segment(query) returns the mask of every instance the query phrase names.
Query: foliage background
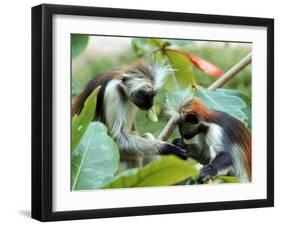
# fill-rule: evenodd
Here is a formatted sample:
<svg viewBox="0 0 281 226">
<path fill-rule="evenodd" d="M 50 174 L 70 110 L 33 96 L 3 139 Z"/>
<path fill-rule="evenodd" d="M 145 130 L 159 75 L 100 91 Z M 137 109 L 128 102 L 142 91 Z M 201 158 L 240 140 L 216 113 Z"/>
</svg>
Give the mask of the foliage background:
<svg viewBox="0 0 281 226">
<path fill-rule="evenodd" d="M 208 82 L 214 81 L 206 76 L 217 78 L 223 74 L 223 70 L 215 65 L 210 59 L 215 61 L 218 54 L 224 57 L 221 61 L 226 61 L 226 57 L 230 54 L 237 55 L 236 49 L 245 50 L 248 46 L 248 53 L 250 50 L 249 45 L 232 43 L 150 38 L 124 38 L 92 36 L 77 34 L 72 34 L 71 38 L 72 66 L 72 95 L 79 93 L 87 83 L 91 79 L 99 73 L 113 69 L 141 58 L 159 63 L 166 67 L 171 68 L 166 81 L 161 89 L 154 98 L 154 104 L 149 113 L 139 110 L 135 122 L 135 130 L 140 134 L 148 132 L 153 133 L 156 138 L 169 120 L 166 114 L 166 107 L 175 109 L 175 103 L 190 99 L 196 96 L 200 98 L 207 107 L 214 110 L 224 111 L 243 122 L 251 130 L 251 95 L 250 81 L 246 82 L 239 80 L 227 86 L 239 86 L 235 89 L 231 88 L 225 89 L 207 90 Z M 174 156 L 163 156 L 159 159 L 137 168 L 123 167 L 120 158 L 118 147 L 108 132 L 106 125 L 100 122 L 92 122 L 97 103 L 97 97 L 100 87 L 97 87 L 86 100 L 80 114 L 72 116 L 71 190 L 89 190 L 97 188 L 121 188 L 163 186 L 182 184 L 191 185 L 201 183 L 199 177 L 203 164 L 192 159 L 182 160 Z M 236 183 L 240 181 L 237 177 L 219 175 L 203 183 Z M 79 61 L 79 57 L 88 46 L 95 46 L 92 50 Z M 190 52 L 204 49 L 206 54 L 205 59 Z M 168 139 L 180 137 L 176 129 Z M 74 70 L 76 62 L 78 69 Z M 239 88 L 244 89 L 244 94 Z"/>
</svg>

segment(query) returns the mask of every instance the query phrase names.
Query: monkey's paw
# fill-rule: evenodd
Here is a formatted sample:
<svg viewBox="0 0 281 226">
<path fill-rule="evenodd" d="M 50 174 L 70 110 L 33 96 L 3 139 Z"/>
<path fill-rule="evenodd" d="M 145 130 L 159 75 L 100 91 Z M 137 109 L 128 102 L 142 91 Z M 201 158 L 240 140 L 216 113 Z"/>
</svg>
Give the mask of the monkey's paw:
<svg viewBox="0 0 281 226">
<path fill-rule="evenodd" d="M 167 155 L 171 154 L 175 155 L 180 158 L 184 160 L 185 160 L 189 157 L 189 153 L 188 153 L 184 150 L 183 150 L 176 146 L 168 143 L 165 143 L 161 149 L 160 152 L 161 155 Z"/>
<path fill-rule="evenodd" d="M 217 170 L 210 165 L 205 165 L 201 170 L 200 175 L 198 180 L 200 183 L 204 183 L 211 179 L 213 179 L 217 174 Z"/>
<path fill-rule="evenodd" d="M 184 143 L 183 139 L 179 138 L 177 138 L 173 140 L 172 143 L 173 144 L 178 147 L 182 149 L 186 149 L 187 148 L 187 144 Z"/>
</svg>

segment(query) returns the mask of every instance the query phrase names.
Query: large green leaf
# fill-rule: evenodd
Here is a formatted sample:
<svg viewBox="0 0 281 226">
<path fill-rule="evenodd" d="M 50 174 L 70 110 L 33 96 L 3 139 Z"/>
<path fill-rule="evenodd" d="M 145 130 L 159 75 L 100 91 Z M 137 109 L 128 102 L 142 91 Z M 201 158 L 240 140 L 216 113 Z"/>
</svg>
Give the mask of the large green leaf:
<svg viewBox="0 0 281 226">
<path fill-rule="evenodd" d="M 169 61 L 172 65 L 175 70 L 174 72 L 176 79 L 177 83 L 176 85 L 173 76 L 169 76 L 165 84 L 165 89 L 169 91 L 174 91 L 179 89 L 180 88 L 184 88 L 188 87 L 189 84 L 197 82 L 196 81 L 195 76 L 194 76 L 192 63 L 184 56 L 175 52 L 167 50 L 166 49 L 165 54 L 168 58 Z"/>
<path fill-rule="evenodd" d="M 247 106 L 245 102 L 240 97 L 221 92 L 222 91 L 211 91 L 206 89 L 202 87 L 198 87 L 198 90 L 196 95 L 201 99 L 208 108 L 215 110 L 221 111 L 229 114 L 246 124 L 248 119 L 246 114 L 245 114 L 244 110 Z"/>
<path fill-rule="evenodd" d="M 72 34 L 71 37 L 71 44 L 72 58 L 74 58 L 81 54 L 84 50 L 86 47 L 88 43 L 89 37 L 88 35 Z"/>
<path fill-rule="evenodd" d="M 252 119 L 251 108 L 251 98 L 240 91 L 241 90 L 225 89 L 220 88 L 215 90 L 218 92 L 222 92 L 220 93 L 225 94 L 237 96 L 244 100 L 247 106 L 244 108 L 243 109 L 243 110 L 247 117 L 246 123 L 248 128 L 251 130 L 251 123 Z"/>
<path fill-rule="evenodd" d="M 107 135 L 107 129 L 105 125 L 99 122 L 92 122 L 89 126 L 87 130 L 76 149 L 72 154 L 72 190 L 86 190 L 91 189 L 100 188 L 104 186 L 112 181 L 118 169 L 119 165 L 119 151 L 117 146 L 111 137 Z"/>
<path fill-rule="evenodd" d="M 97 101 L 97 97 L 100 87 L 97 87 L 86 100 L 83 107 L 82 112 L 78 115 L 74 115 L 72 119 L 72 151 L 76 148 L 83 135 L 87 129 L 87 128 L 89 124 L 93 119 L 95 112 Z"/>
<path fill-rule="evenodd" d="M 197 176 L 199 172 L 198 171 L 193 164 L 188 164 L 188 163 L 173 156 L 168 156 L 160 158 L 162 159 L 153 162 L 144 167 L 137 169 L 132 170 L 128 173 L 126 173 L 118 177 L 112 182 L 104 188 L 121 188 L 138 187 L 161 186 L 166 186 L 175 184 L 189 177 Z"/>
</svg>

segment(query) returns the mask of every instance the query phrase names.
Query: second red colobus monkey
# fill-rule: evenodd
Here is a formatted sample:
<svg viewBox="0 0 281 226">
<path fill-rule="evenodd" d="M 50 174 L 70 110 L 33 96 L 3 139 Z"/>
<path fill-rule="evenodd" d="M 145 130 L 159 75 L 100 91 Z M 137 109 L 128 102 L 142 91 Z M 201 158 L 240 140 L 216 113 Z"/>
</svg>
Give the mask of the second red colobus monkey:
<svg viewBox="0 0 281 226">
<path fill-rule="evenodd" d="M 188 155 L 197 160 L 204 165 L 201 171 L 199 179 L 202 183 L 219 175 L 232 175 L 238 177 L 241 182 L 246 182 L 251 181 L 251 135 L 242 122 L 226 113 L 208 109 L 199 98 L 194 98 L 182 106 L 176 114 L 180 114 L 178 126 L 182 139 L 176 139 L 172 142 L 179 147 L 186 150 Z M 198 135 L 199 144 L 187 144 L 182 140 L 184 139 L 188 140 Z"/>
</svg>

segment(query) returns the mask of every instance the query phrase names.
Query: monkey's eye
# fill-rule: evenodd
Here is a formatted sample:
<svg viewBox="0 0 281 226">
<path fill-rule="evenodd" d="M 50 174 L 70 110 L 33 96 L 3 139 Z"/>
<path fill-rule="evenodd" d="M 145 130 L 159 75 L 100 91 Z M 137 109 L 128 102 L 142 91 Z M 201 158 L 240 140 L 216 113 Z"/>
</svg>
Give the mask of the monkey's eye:
<svg viewBox="0 0 281 226">
<path fill-rule="evenodd" d="M 193 124 L 195 124 L 199 123 L 199 121 L 197 115 L 193 112 L 191 112 L 187 114 L 185 118 L 185 122 Z"/>
<path fill-rule="evenodd" d="M 126 83 L 128 81 L 128 77 L 124 76 L 122 79 L 122 83 Z"/>
</svg>

